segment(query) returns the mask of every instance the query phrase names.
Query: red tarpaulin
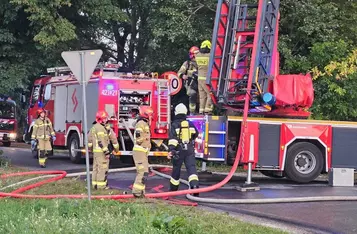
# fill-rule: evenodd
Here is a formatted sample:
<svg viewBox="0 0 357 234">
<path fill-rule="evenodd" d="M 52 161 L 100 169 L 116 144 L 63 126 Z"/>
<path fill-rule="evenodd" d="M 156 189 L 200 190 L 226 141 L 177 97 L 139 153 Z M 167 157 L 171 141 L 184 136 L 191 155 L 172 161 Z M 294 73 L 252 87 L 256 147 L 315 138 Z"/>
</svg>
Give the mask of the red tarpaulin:
<svg viewBox="0 0 357 234">
<path fill-rule="evenodd" d="M 278 75 L 274 80 L 273 89 L 273 93 L 276 98 L 276 106 L 283 106 L 292 105 L 302 107 L 306 107 L 308 108 L 312 106 L 314 99 L 314 91 L 313 86 L 312 79 L 310 74 L 304 75 L 301 74 L 297 75 Z"/>
</svg>

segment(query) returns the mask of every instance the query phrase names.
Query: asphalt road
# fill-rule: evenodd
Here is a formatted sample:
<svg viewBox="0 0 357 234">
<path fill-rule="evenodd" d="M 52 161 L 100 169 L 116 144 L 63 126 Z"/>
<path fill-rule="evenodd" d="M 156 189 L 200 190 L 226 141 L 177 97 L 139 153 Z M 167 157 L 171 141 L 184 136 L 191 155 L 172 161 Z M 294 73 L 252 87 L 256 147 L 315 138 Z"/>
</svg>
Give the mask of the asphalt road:
<svg viewBox="0 0 357 234">
<path fill-rule="evenodd" d="M 80 164 L 76 164 L 72 163 L 68 156 L 67 151 L 63 150 L 64 151 L 55 151 L 54 156 L 50 156 L 46 162 L 46 168 L 42 169 L 39 165 L 37 159 L 33 158 L 31 153 L 30 146 L 25 144 L 20 144 L 16 147 L 0 147 L 0 149 L 4 152 L 3 156 L 10 160 L 11 164 L 18 167 L 22 167 L 27 168 L 31 170 L 64 170 L 68 172 L 68 173 L 75 172 L 85 171 L 86 166 L 84 158 Z M 122 164 L 119 159 L 111 160 L 110 167 L 111 168 L 125 167 L 126 165 Z M 90 164 L 90 168 L 92 168 L 92 164 Z"/>
<path fill-rule="evenodd" d="M 204 203 L 200 204 L 200 208 L 205 209 L 228 213 L 245 221 L 261 224 L 273 227 L 277 227 L 292 233 L 357 233 L 357 202 L 309 202 L 307 203 L 262 204 L 250 204 L 242 205 L 210 204 Z M 334 187 L 329 187 L 326 178 L 306 185 L 297 185 L 285 179 L 271 179 L 263 176 L 252 178 L 255 182 L 259 183 L 261 190 L 256 192 L 240 192 L 236 190 L 220 189 L 213 192 L 201 194 L 200 197 L 229 198 L 237 199 L 242 198 L 270 198 L 287 197 L 343 195 L 350 196 L 352 195 L 357 196 L 357 187 L 342 188 Z M 46 169 L 39 168 L 37 160 L 33 158 L 29 149 L 25 147 L 19 148 L 10 148 L 0 147 L 4 152 L 4 156 L 11 160 L 12 165 L 23 167 L 33 170 L 65 170 L 69 172 L 85 171 L 85 162 L 78 164 L 73 164 L 66 155 L 59 155 L 49 158 Z M 128 190 L 135 177 L 135 172 L 109 174 L 108 180 L 111 187 L 121 189 Z M 151 176 L 148 180 L 147 192 L 155 192 L 157 188 L 161 186 L 160 191 L 167 191 L 168 187 L 168 181 L 157 176 Z M 207 186 L 215 181 L 220 181 L 224 176 L 216 176 L 213 178 L 200 176 L 201 186 Z M 244 182 L 245 178 L 242 176 L 235 176 L 227 186 L 232 186 Z M 111 164 L 112 168 L 125 166 L 118 160 L 114 160 Z M 183 184 L 180 189 L 187 189 Z M 187 177 L 183 173 L 183 178 Z M 179 199 L 184 199 L 184 197 L 179 197 Z"/>
</svg>

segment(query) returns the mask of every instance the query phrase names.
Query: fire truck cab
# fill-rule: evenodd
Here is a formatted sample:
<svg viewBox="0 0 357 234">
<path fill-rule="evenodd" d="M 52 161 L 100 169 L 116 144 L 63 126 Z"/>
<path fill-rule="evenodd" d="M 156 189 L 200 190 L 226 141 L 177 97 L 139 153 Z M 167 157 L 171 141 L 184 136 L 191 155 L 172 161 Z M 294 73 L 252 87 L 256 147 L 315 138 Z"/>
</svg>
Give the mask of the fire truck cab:
<svg viewBox="0 0 357 234">
<path fill-rule="evenodd" d="M 12 98 L 4 96 L 3 96 L 1 97 L 0 98 L 0 140 L 4 146 L 9 147 L 11 146 L 11 143 L 15 141 L 17 137 L 17 130 L 16 109 L 16 102 L 10 99 Z"/>
</svg>

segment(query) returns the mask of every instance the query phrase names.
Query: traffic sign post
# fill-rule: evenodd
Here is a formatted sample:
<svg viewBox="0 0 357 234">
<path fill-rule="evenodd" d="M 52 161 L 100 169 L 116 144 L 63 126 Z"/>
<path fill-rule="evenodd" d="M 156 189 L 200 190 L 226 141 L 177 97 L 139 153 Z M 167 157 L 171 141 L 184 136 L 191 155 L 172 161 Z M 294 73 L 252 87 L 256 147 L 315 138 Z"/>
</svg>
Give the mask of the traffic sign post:
<svg viewBox="0 0 357 234">
<path fill-rule="evenodd" d="M 103 50 L 84 50 L 82 51 L 70 51 L 62 52 L 61 56 L 65 61 L 68 66 L 71 70 L 75 77 L 82 86 L 83 111 L 83 118 L 84 130 L 83 137 L 84 137 L 83 141 L 85 145 L 86 161 L 87 182 L 88 200 L 91 201 L 91 185 L 90 181 L 89 158 L 88 146 L 87 131 L 88 133 L 87 124 L 87 117 L 86 94 L 86 86 L 96 67 L 103 53 Z"/>
</svg>

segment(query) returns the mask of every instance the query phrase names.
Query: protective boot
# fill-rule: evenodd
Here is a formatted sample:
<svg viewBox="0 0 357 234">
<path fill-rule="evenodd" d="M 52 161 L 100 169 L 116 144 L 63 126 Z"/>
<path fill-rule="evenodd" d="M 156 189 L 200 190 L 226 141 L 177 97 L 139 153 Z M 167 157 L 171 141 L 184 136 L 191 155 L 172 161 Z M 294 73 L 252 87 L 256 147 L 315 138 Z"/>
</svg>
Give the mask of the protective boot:
<svg viewBox="0 0 357 234">
<path fill-rule="evenodd" d="M 179 185 L 175 185 L 171 183 L 170 184 L 170 191 L 177 191 L 179 189 Z"/>
<path fill-rule="evenodd" d="M 40 150 L 39 161 L 40 167 L 42 168 L 46 168 L 45 161 L 46 163 L 46 155 L 45 157 L 46 152 L 44 150 Z"/>
<path fill-rule="evenodd" d="M 197 185 L 192 185 L 194 186 L 190 186 L 190 189 L 197 189 L 200 187 Z M 194 193 L 193 196 L 198 197 L 199 197 L 199 193 Z"/>
</svg>

